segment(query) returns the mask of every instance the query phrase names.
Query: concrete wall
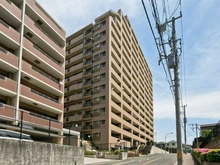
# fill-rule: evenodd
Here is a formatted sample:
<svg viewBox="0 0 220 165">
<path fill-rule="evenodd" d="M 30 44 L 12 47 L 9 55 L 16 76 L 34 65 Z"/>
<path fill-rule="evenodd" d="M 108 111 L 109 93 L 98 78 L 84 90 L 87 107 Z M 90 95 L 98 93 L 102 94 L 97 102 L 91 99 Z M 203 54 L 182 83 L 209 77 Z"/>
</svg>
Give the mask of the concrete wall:
<svg viewBox="0 0 220 165">
<path fill-rule="evenodd" d="M 16 140 L 0 139 L 0 146 L 1 150 L 0 155 L 0 164 L 3 165 L 57 165 L 84 165 L 84 149 L 79 147 L 68 146 L 55 144 L 25 141 Z"/>
</svg>

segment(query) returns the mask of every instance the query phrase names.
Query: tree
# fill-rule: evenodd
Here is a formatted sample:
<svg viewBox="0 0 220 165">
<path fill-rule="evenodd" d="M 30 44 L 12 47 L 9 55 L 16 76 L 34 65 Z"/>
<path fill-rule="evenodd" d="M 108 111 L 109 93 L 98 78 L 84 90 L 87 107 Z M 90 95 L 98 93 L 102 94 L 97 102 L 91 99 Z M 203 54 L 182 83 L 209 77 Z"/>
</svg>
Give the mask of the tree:
<svg viewBox="0 0 220 165">
<path fill-rule="evenodd" d="M 212 130 L 208 129 L 204 129 L 206 130 L 201 130 L 200 134 L 201 136 L 201 137 L 205 138 L 208 137 Z"/>
</svg>

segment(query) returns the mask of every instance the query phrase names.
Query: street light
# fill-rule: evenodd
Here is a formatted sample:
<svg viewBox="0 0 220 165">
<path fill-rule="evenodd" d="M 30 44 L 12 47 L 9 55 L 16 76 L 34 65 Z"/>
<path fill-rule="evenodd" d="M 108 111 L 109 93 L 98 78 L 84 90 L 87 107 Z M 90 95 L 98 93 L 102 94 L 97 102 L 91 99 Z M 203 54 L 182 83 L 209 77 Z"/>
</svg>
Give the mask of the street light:
<svg viewBox="0 0 220 165">
<path fill-rule="evenodd" d="M 165 136 L 165 147 L 164 145 L 166 151 L 166 136 L 170 134 L 173 134 L 173 132 L 169 132 L 171 133 L 167 133 Z"/>
</svg>

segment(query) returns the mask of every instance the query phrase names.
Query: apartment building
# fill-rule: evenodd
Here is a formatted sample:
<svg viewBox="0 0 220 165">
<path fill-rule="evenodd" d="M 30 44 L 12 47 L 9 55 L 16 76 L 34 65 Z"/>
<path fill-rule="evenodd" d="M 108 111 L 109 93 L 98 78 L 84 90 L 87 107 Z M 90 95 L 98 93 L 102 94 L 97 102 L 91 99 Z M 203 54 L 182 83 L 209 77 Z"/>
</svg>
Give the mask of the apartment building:
<svg viewBox="0 0 220 165">
<path fill-rule="evenodd" d="M 69 128 L 81 132 L 81 138 L 89 140 L 93 142 L 97 149 L 107 149 L 120 147 L 120 148 L 136 146 L 140 144 L 146 143 L 146 141 L 153 141 L 154 130 L 153 125 L 153 107 L 152 84 L 152 75 L 134 33 L 127 17 L 122 14 L 121 9 L 117 12 L 109 11 L 95 19 L 95 23 L 88 25 L 66 38 L 65 90 L 64 125 Z"/>
<path fill-rule="evenodd" d="M 34 140 L 39 141 L 45 141 L 62 144 L 63 113 L 64 101 L 64 95 L 65 51 L 65 32 L 35 0 L 0 0 L 0 128 L 23 132 L 31 135 Z"/>
</svg>

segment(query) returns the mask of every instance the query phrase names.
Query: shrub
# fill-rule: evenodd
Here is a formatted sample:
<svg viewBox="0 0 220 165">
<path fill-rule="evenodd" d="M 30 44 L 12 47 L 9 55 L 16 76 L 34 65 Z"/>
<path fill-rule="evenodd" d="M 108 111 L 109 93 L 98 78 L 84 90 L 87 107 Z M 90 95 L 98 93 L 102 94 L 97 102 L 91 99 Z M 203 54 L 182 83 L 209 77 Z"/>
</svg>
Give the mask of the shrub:
<svg viewBox="0 0 220 165">
<path fill-rule="evenodd" d="M 95 151 L 91 151 L 85 150 L 84 153 L 84 155 L 96 155 L 96 152 Z"/>
<path fill-rule="evenodd" d="M 207 160 L 210 162 L 220 162 L 220 149 L 213 149 L 209 151 L 208 150 L 207 156 Z"/>
</svg>

